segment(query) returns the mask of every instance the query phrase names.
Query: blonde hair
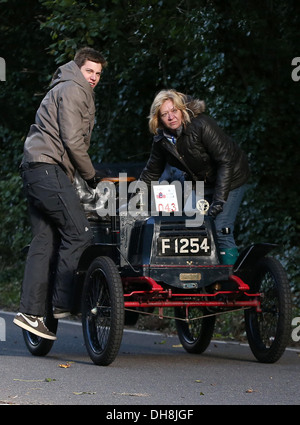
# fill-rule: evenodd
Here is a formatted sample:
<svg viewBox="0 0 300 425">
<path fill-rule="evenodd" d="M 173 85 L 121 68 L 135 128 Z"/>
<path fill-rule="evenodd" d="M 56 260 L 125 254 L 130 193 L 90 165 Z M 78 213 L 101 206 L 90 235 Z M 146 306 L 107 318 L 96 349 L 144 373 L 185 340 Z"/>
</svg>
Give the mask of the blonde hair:
<svg viewBox="0 0 300 425">
<path fill-rule="evenodd" d="M 172 89 L 160 91 L 155 97 L 150 109 L 149 122 L 149 129 L 152 134 L 157 134 L 158 129 L 164 128 L 163 124 L 160 118 L 160 109 L 163 103 L 168 100 L 172 100 L 175 107 L 182 112 L 183 122 L 184 127 L 190 120 L 190 112 L 194 117 L 205 111 L 205 105 L 204 101 L 197 99 L 189 99 L 189 97 L 183 94 Z"/>
</svg>

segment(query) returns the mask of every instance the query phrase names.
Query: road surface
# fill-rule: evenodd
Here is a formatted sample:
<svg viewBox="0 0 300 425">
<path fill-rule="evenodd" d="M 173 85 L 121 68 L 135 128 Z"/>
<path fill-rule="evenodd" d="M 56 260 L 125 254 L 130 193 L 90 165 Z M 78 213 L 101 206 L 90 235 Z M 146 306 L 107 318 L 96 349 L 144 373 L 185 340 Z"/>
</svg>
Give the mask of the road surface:
<svg viewBox="0 0 300 425">
<path fill-rule="evenodd" d="M 205 353 L 201 355 L 192 355 L 185 352 L 176 336 L 167 336 L 161 333 L 136 331 L 125 329 L 122 343 L 119 354 L 113 363 L 106 367 L 95 366 L 88 356 L 84 345 L 81 324 L 74 321 L 59 321 L 58 338 L 49 354 L 45 357 L 34 357 L 27 351 L 20 329 L 12 323 L 13 313 L 0 312 L 0 317 L 5 325 L 6 341 L 0 341 L 0 404 L 5 405 L 106 405 L 108 414 L 118 414 L 117 406 L 136 406 L 150 406 L 152 410 L 167 406 L 178 411 L 187 413 L 189 409 L 197 409 L 202 405 L 216 405 L 220 404 L 239 405 L 297 405 L 300 400 L 300 346 L 286 351 L 281 359 L 275 364 L 261 364 L 256 361 L 247 345 L 231 342 L 212 341 Z"/>
</svg>

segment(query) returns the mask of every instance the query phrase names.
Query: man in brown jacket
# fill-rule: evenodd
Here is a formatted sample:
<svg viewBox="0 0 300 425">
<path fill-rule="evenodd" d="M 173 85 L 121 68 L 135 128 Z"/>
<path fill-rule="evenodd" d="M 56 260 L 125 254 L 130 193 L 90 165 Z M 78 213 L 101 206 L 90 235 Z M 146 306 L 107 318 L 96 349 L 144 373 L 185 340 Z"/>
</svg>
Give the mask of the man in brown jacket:
<svg viewBox="0 0 300 425">
<path fill-rule="evenodd" d="M 14 319 L 15 324 L 43 338 L 55 340 L 56 336 L 46 328 L 44 320 L 50 277 L 54 269 L 53 308 L 54 318 L 62 318 L 70 314 L 72 286 L 75 273 L 80 256 L 86 247 L 91 243 L 92 235 L 89 224 L 85 216 L 78 197 L 72 184 L 76 170 L 93 189 L 97 186 L 96 173 L 88 153 L 95 115 L 94 90 L 100 79 L 101 73 L 106 61 L 99 52 L 87 46 L 76 53 L 74 60 L 58 68 L 51 83 L 50 89 L 42 101 L 36 114 L 35 123 L 31 127 L 24 145 L 24 153 L 20 168 L 25 191 L 28 201 L 33 237 L 26 260 L 19 312 Z"/>
</svg>

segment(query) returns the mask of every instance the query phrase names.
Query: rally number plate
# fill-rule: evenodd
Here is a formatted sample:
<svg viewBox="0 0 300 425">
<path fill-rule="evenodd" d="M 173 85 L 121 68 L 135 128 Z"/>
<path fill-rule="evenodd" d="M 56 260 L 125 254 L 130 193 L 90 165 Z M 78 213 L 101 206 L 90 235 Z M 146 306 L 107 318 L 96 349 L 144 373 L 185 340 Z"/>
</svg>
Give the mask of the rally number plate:
<svg viewBox="0 0 300 425">
<path fill-rule="evenodd" d="M 158 237 L 158 255 L 163 256 L 198 256 L 209 256 L 211 253 L 211 246 L 210 239 L 206 237 Z"/>
</svg>

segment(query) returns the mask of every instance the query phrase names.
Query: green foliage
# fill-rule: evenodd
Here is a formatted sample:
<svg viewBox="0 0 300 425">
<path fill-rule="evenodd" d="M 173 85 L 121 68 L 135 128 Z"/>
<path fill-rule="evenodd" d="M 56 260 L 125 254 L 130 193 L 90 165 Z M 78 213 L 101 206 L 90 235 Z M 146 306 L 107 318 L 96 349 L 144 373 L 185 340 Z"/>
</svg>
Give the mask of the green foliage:
<svg viewBox="0 0 300 425">
<path fill-rule="evenodd" d="M 237 224 L 238 241 L 242 248 L 252 242 L 265 241 L 279 243 L 280 247 L 276 253 L 287 268 L 295 296 L 295 302 L 300 305 L 299 239 L 300 227 L 300 213 L 296 203 L 299 197 L 298 173 L 300 158 L 298 146 L 299 117 L 300 113 L 299 92 L 300 84 L 291 79 L 291 60 L 300 55 L 298 36 L 300 3 L 295 0 L 261 2 L 233 0 L 226 1 L 216 0 L 88 0 L 29 0 L 22 2 L 11 0 L 2 5 L 0 28 L 5 35 L 0 46 L 0 56 L 7 60 L 7 82 L 2 84 L 0 94 L 1 110 L 0 119 L 1 191 L 1 247 L 9 246 L 10 254 L 5 257 L 5 263 L 17 256 L 14 247 L 26 241 L 23 230 L 25 209 L 17 194 L 15 175 L 22 153 L 22 146 L 38 105 L 56 67 L 73 58 L 76 49 L 85 45 L 90 45 L 102 51 L 109 63 L 96 90 L 97 119 L 93 135 L 91 152 L 94 162 L 146 160 L 151 147 L 151 139 L 147 125 L 147 117 L 155 93 L 162 88 L 171 87 L 204 99 L 207 105 L 207 110 L 220 124 L 248 153 L 252 171 L 252 177 Z M 14 208 L 7 218 L 4 201 L 9 202 L 10 192 Z"/>
<path fill-rule="evenodd" d="M 0 220 L 1 226 L 0 249 L 0 307 L 16 307 L 20 291 L 20 283 L 22 279 L 25 258 L 23 250 L 30 241 L 30 233 L 26 215 L 27 208 L 23 193 L 21 180 L 19 174 L 8 173 L 6 177 L 0 180 L 0 191 L 1 195 L 0 202 Z"/>
<path fill-rule="evenodd" d="M 15 254 L 19 255 L 24 245 L 24 236 L 26 236 L 27 225 L 26 221 L 26 211 L 27 209 L 26 204 L 22 190 L 22 183 L 19 175 L 9 173 L 6 179 L 0 180 L 0 190 L 1 194 L 0 207 L 1 239 L 4 243 L 0 245 L 0 255 L 2 260 L 9 261 L 15 256 Z"/>
</svg>

